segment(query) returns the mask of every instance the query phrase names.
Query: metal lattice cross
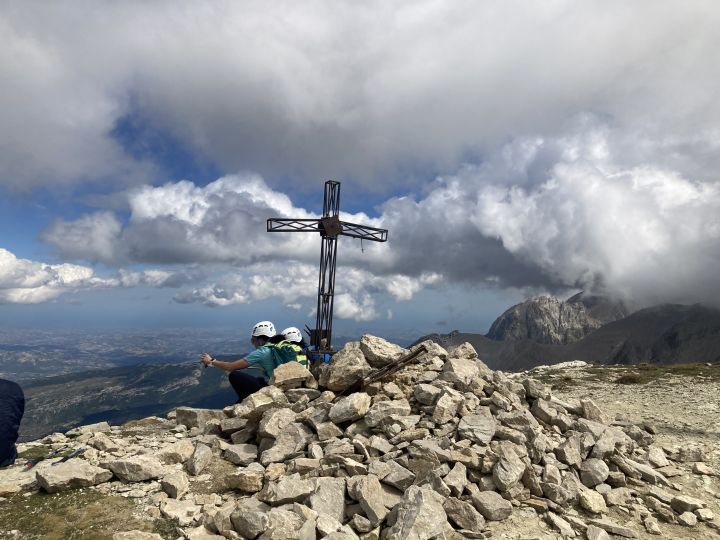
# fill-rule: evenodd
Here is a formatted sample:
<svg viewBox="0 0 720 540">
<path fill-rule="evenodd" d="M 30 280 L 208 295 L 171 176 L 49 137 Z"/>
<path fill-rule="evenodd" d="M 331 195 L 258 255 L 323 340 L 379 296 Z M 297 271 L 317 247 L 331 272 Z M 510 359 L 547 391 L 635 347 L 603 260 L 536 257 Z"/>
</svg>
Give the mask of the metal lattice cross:
<svg viewBox="0 0 720 540">
<path fill-rule="evenodd" d="M 337 236 L 347 236 L 364 240 L 383 242 L 387 241 L 388 230 L 342 221 L 339 217 L 340 195 L 340 182 L 329 181 L 325 183 L 323 214 L 320 219 L 294 219 L 272 218 L 267 220 L 267 232 L 319 232 L 321 240 L 320 270 L 319 274 L 316 327 L 311 332 L 311 344 L 319 351 L 332 352 L 331 340 L 337 246 Z"/>
</svg>

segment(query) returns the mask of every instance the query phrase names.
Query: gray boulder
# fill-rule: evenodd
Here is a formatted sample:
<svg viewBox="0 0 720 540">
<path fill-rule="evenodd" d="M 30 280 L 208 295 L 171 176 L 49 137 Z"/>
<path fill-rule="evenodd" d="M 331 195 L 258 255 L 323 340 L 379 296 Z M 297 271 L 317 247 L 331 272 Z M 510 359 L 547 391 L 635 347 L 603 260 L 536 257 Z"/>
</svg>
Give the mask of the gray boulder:
<svg viewBox="0 0 720 540">
<path fill-rule="evenodd" d="M 141 455 L 121 459 L 109 462 L 108 466 L 119 479 L 125 482 L 140 482 L 161 477 L 164 473 L 164 465 L 156 458 L 151 456 Z"/>
<path fill-rule="evenodd" d="M 70 489 L 93 486 L 107 481 L 111 478 L 113 473 L 106 469 L 94 466 L 82 459 L 78 458 L 72 458 L 72 459 L 54 466 L 41 469 L 36 472 L 36 479 L 40 487 L 45 491 L 49 493 L 56 493 Z"/>
<path fill-rule="evenodd" d="M 339 351 L 333 357 L 329 369 L 325 370 L 321 376 L 320 384 L 329 389 L 336 392 L 340 392 L 345 390 L 357 383 L 371 372 L 372 368 L 367 362 L 358 342 L 349 342 Z"/>
<path fill-rule="evenodd" d="M 362 336 L 360 343 L 360 349 L 364 355 L 369 365 L 375 368 L 383 367 L 389 364 L 407 354 L 408 350 L 391 343 L 381 338 L 366 334 Z"/>
</svg>

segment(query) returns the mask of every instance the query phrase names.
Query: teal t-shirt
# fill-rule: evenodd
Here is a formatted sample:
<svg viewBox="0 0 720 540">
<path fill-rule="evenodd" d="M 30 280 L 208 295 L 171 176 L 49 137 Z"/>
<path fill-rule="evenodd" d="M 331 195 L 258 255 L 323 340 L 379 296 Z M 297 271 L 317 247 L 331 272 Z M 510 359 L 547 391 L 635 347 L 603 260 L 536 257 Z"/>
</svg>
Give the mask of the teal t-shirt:
<svg viewBox="0 0 720 540">
<path fill-rule="evenodd" d="M 246 360 L 251 367 L 260 367 L 263 376 L 266 382 L 268 383 L 275 367 L 274 356 L 271 350 L 268 346 L 261 346 L 246 356 Z"/>
</svg>

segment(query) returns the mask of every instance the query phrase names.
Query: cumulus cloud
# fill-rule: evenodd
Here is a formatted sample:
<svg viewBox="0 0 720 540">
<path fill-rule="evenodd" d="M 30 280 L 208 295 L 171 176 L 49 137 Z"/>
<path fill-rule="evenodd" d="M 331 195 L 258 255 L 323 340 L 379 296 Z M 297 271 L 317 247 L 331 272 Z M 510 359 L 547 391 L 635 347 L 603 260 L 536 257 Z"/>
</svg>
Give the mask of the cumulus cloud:
<svg viewBox="0 0 720 540">
<path fill-rule="evenodd" d="M 646 163 L 627 168 L 617 161 L 611 139 L 611 132 L 601 123 L 591 130 L 585 117 L 581 128 L 556 138 L 536 137 L 514 141 L 483 166 L 466 166 L 455 175 L 441 178 L 427 197 L 421 200 L 393 199 L 384 205 L 383 224 L 394 231 L 394 248 L 388 263 L 398 272 L 414 276 L 414 269 L 442 271 L 451 279 L 509 287 L 532 287 L 553 291 L 581 288 L 618 296 L 642 306 L 658 302 L 708 302 L 720 305 L 720 279 L 714 271 L 720 260 L 720 182 L 691 179 L 676 171 Z"/>
<path fill-rule="evenodd" d="M 159 269 L 147 269 L 139 270 L 121 269 L 114 275 L 99 277 L 91 267 L 68 263 L 51 264 L 19 258 L 5 248 L 0 248 L 0 304 L 37 304 L 54 300 L 64 294 L 92 290 L 141 287 L 163 288 L 167 287 L 178 288 L 203 278 L 203 274 L 195 269 L 183 271 L 171 271 Z"/>
<path fill-rule="evenodd" d="M 340 240 L 338 281 L 353 300 L 342 300 L 342 311 L 360 319 L 373 312 L 372 298 L 382 294 L 398 301 L 410 299 L 424 287 L 461 283 L 497 288 L 523 288 L 560 293 L 581 288 L 624 298 L 642 304 L 663 301 L 720 301 L 707 291 L 720 289 L 713 269 L 720 260 L 720 188 L 718 182 L 692 179 L 675 170 L 649 163 L 626 166 L 612 127 L 594 115 L 579 115 L 556 137 L 538 135 L 516 139 L 500 147 L 482 165 L 464 165 L 455 174 L 438 177 L 421 198 L 403 197 L 390 199 L 380 207 L 380 215 L 372 219 L 363 214 L 342 214 L 343 219 L 389 228 L 388 244 L 367 243 L 362 251 L 345 238 Z M 248 302 L 274 296 L 291 305 L 297 297 L 313 297 L 316 289 L 318 234 L 267 234 L 264 221 L 270 216 L 318 217 L 294 205 L 287 196 L 269 188 L 259 176 L 247 174 L 224 177 L 202 188 L 185 181 L 157 187 L 143 186 L 129 193 L 130 218 L 122 228 L 87 227 L 88 217 L 72 222 L 58 222 L 43 235 L 65 256 L 84 255 L 84 259 L 133 263 L 217 265 L 216 271 L 229 264 L 238 269 L 215 281 L 179 292 L 177 301 L 222 305 Z M 277 269 L 282 262 L 293 261 L 292 273 Z M 103 214 L 102 223 L 116 223 L 114 217 Z M 72 239 L 84 236 L 91 236 L 81 246 Z"/>
<path fill-rule="evenodd" d="M 288 255 L 310 254 L 320 246 L 315 235 L 306 234 L 286 235 L 270 235 L 265 232 L 265 222 L 270 217 L 290 216 L 300 218 L 313 217 L 308 212 L 293 207 L 287 195 L 269 189 L 258 175 L 244 174 L 223 177 L 201 188 L 186 180 L 157 187 L 144 185 L 129 191 L 127 197 L 130 213 L 128 224 L 123 228 L 115 215 L 109 212 L 101 212 L 70 221 L 58 220 L 42 233 L 42 238 L 55 246 L 61 256 L 118 265 L 129 262 L 154 263 L 208 263 L 221 262 L 247 265 L 267 258 L 280 251 Z"/>
<path fill-rule="evenodd" d="M 147 182 L 158 171 L 152 154 L 135 151 L 147 141 L 140 140 L 129 150 L 118 135 L 118 126 L 137 119 L 156 135 L 177 141 L 199 160 L 217 165 L 222 170 L 255 170 L 279 186 L 282 177 L 315 185 L 316 178 L 354 178 L 380 190 L 388 184 L 409 186 L 428 171 L 454 171 L 469 155 L 484 158 L 501 142 L 538 133 L 556 137 L 565 119 L 591 111 L 608 119 L 617 130 L 624 160 L 650 162 L 703 181 L 720 165 L 719 90 L 720 9 L 713 0 L 685 2 L 623 1 L 482 3 L 469 0 L 453 2 L 264 2 L 221 2 L 212 8 L 193 2 L 109 2 L 89 4 L 6 2 L 0 14 L 0 81 L 4 90 L 0 96 L 0 183 L 19 189 L 64 182 L 102 181 Z M 83 20 L 83 32 L 77 32 L 77 20 Z"/>
<path fill-rule="evenodd" d="M 174 297 L 178 303 L 201 303 L 213 307 L 248 303 L 271 298 L 280 298 L 289 309 L 300 310 L 304 305 L 309 315 L 315 310 L 317 294 L 317 267 L 293 261 L 271 263 L 261 263 L 236 272 L 224 274 L 199 286 L 182 288 Z M 379 315 L 376 306 L 378 299 L 391 298 L 396 301 L 408 301 L 422 288 L 432 286 L 441 280 L 441 275 L 425 273 L 416 278 L 399 275 L 379 276 L 365 270 L 340 265 L 337 272 L 335 295 L 334 314 L 337 318 L 361 321 L 376 319 Z"/>
<path fill-rule="evenodd" d="M 54 265 L 46 264 L 24 259 L 19 259 L 6 249 L 0 248 L 0 303 L 15 304 L 32 304 L 44 302 L 54 299 L 64 293 L 107 286 L 109 282 L 95 276 L 91 268 L 67 263 Z"/>
</svg>

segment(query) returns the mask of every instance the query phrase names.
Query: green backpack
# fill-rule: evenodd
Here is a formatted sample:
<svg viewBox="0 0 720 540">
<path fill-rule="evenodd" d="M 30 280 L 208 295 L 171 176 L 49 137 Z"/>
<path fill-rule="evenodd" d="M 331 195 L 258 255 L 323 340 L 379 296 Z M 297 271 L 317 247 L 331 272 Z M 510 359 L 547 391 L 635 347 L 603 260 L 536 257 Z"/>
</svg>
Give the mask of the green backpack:
<svg viewBox="0 0 720 540">
<path fill-rule="evenodd" d="M 297 358 L 297 352 L 288 341 L 282 341 L 276 344 L 270 343 L 266 344 L 270 349 L 273 355 L 274 366 L 277 367 L 280 365 L 290 362 L 295 362 Z"/>
</svg>

